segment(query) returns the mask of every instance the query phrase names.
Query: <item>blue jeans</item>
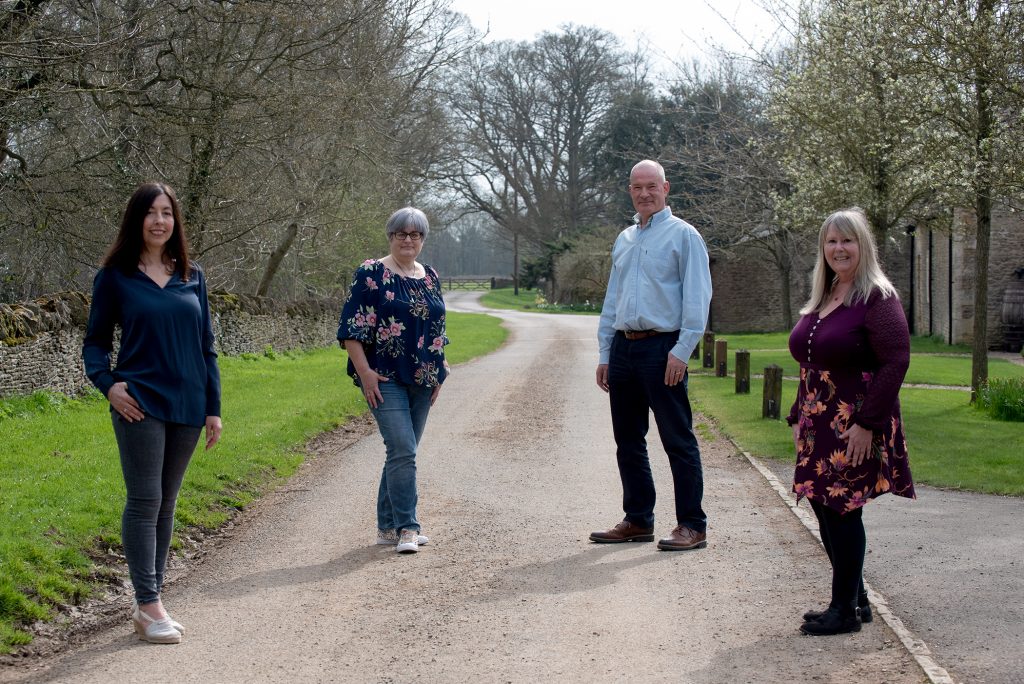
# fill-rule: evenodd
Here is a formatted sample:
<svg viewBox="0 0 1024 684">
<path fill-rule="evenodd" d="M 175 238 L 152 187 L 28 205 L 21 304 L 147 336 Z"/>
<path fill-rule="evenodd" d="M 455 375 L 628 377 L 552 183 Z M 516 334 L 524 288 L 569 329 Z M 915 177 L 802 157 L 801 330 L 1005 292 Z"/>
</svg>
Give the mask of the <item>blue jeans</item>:
<svg viewBox="0 0 1024 684">
<path fill-rule="evenodd" d="M 418 444 L 422 435 L 430 408 L 430 400 L 434 388 L 400 384 L 392 380 L 378 384 L 384 402 L 371 409 L 386 447 L 386 457 L 379 488 L 377 506 L 378 529 L 405 529 L 420 530 L 420 524 L 415 516 L 418 498 L 416 483 L 416 456 Z"/>
<path fill-rule="evenodd" d="M 664 378 L 668 354 L 679 336 L 674 332 L 630 341 L 620 332 L 614 336 L 610 352 L 608 381 L 613 431 L 617 447 L 618 466 L 623 488 L 623 504 L 625 519 L 641 527 L 653 527 L 656 492 L 647 452 L 646 435 L 649 428 L 649 414 L 653 411 L 663 445 L 668 457 L 673 479 L 677 523 L 699 532 L 706 532 L 706 515 L 702 509 L 703 479 L 698 443 L 692 429 L 692 415 L 687 393 L 687 380 L 672 387 L 665 385 Z"/>
<path fill-rule="evenodd" d="M 120 453 L 120 458 L 127 495 L 122 518 L 122 541 L 136 599 L 141 605 L 159 600 L 164 578 L 164 573 L 173 530 L 176 499 L 186 470 L 203 428 L 161 421 L 148 415 L 141 421 L 129 423 L 116 413 L 112 413 L 113 426 Z"/>
</svg>

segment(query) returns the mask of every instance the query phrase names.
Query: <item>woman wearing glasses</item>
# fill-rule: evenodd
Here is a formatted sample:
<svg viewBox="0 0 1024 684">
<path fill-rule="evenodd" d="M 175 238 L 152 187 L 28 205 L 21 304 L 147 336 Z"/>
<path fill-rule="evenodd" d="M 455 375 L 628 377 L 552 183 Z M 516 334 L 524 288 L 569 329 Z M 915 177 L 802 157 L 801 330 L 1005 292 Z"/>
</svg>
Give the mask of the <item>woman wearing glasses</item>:
<svg viewBox="0 0 1024 684">
<path fill-rule="evenodd" d="M 381 259 L 368 259 L 357 269 L 341 314 L 337 337 L 349 356 L 348 373 L 363 393 L 376 420 L 387 451 L 377 499 L 377 544 L 394 545 L 399 553 L 414 553 L 427 542 L 417 518 L 416 454 L 430 408 L 434 404 L 448 371 L 443 348 L 449 342 L 445 329 L 445 310 L 439 277 L 435 270 L 416 261 L 430 228 L 426 217 L 421 210 L 409 206 L 394 212 L 385 224 L 390 253 Z"/>
</svg>

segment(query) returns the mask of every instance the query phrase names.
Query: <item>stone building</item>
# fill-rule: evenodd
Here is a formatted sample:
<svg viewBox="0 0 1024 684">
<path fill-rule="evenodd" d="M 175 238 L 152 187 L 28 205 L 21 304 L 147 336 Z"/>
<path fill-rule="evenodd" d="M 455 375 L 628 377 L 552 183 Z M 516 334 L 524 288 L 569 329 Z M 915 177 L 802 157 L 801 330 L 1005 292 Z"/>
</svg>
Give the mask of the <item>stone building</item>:
<svg viewBox="0 0 1024 684">
<path fill-rule="evenodd" d="M 753 243 L 737 245 L 728 253 L 713 253 L 711 270 L 714 293 L 711 308 L 709 328 L 717 333 L 770 332 L 789 329 L 783 317 L 783 291 L 779 284 L 779 271 L 764 249 Z M 900 235 L 892 238 L 879 248 L 883 268 L 902 296 L 909 290 L 910 276 L 909 255 L 911 236 Z M 790 288 L 791 325 L 799 318 L 799 311 L 809 298 L 816 245 L 811 244 L 804 247 L 804 253 L 789 255 L 793 261 Z"/>
<path fill-rule="evenodd" d="M 951 344 L 971 344 L 973 337 L 975 266 L 974 216 L 971 211 L 957 210 L 950 227 L 909 226 L 879 246 L 883 268 L 900 293 L 912 334 L 939 337 Z M 714 254 L 711 267 L 714 291 L 709 327 L 716 333 L 763 332 L 784 330 L 778 270 L 757 245 L 740 245 L 727 254 Z M 1024 213 L 1002 206 L 993 212 L 988 280 L 988 347 L 1001 350 L 1007 346 L 1007 331 L 1014 335 L 1005 319 L 1007 306 L 1015 306 L 1019 290 L 1017 270 L 1024 267 Z M 813 254 L 793 255 L 796 264 L 791 285 L 791 306 L 795 320 L 809 293 Z"/>
<path fill-rule="evenodd" d="M 903 296 L 909 300 L 907 307 L 914 334 L 939 336 L 950 343 L 972 344 L 973 337 L 976 241 L 974 235 L 974 212 L 957 210 L 950 229 L 934 229 L 918 227 L 912 237 L 913 290 Z M 1024 217 L 1021 212 L 1000 205 L 993 210 L 988 275 L 988 306 L 986 311 L 989 349 L 1002 349 L 1007 347 L 1009 327 L 1002 314 L 1008 293 L 1015 292 L 1016 270 L 1024 267 Z"/>
</svg>

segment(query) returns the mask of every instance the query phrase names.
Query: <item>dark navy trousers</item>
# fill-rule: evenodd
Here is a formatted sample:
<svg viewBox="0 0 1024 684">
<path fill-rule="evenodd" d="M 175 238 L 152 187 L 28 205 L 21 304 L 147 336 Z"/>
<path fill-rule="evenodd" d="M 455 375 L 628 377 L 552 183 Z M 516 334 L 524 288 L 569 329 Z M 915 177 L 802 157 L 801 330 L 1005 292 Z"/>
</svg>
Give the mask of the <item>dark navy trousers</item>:
<svg viewBox="0 0 1024 684">
<path fill-rule="evenodd" d="M 692 414 L 687 392 L 687 379 L 673 387 L 667 386 L 664 381 L 668 353 L 678 340 L 678 333 L 667 333 L 636 340 L 627 340 L 622 332 L 616 332 L 610 351 L 608 383 L 614 436 L 616 441 L 618 466 L 623 488 L 623 506 L 626 520 L 643 527 L 653 527 L 656 492 L 648 456 L 646 438 L 649 427 L 649 414 L 653 412 L 664 449 L 667 453 L 673 478 L 677 523 L 699 532 L 706 532 L 706 516 L 702 508 L 703 478 L 698 443 L 692 427 Z"/>
</svg>

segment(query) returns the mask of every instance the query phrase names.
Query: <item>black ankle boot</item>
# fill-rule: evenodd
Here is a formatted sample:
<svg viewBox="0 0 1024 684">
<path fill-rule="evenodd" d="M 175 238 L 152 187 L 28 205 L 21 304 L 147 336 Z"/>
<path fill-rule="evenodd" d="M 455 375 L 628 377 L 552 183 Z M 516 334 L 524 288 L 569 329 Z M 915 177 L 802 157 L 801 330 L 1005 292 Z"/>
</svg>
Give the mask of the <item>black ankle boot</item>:
<svg viewBox="0 0 1024 684">
<path fill-rule="evenodd" d="M 857 632 L 861 630 L 861 622 L 857 615 L 856 611 L 846 612 L 834 607 L 831 607 L 823 613 L 819 619 L 806 622 L 799 629 L 805 634 L 818 636 Z"/>
<path fill-rule="evenodd" d="M 870 603 L 866 594 L 862 594 L 858 599 L 858 614 L 861 623 L 871 623 L 873 620 L 873 615 Z M 806 622 L 820 620 L 826 611 L 816 611 L 812 610 L 804 613 L 802 618 Z"/>
</svg>

